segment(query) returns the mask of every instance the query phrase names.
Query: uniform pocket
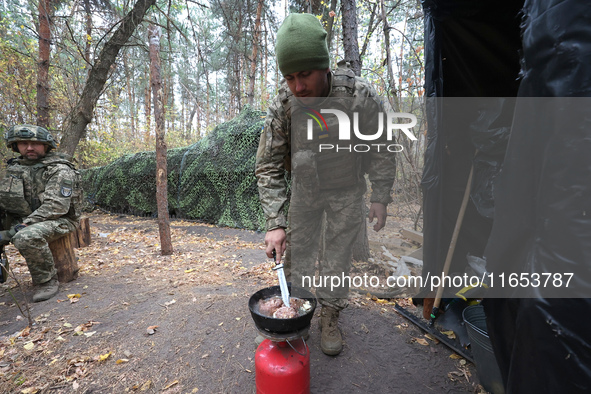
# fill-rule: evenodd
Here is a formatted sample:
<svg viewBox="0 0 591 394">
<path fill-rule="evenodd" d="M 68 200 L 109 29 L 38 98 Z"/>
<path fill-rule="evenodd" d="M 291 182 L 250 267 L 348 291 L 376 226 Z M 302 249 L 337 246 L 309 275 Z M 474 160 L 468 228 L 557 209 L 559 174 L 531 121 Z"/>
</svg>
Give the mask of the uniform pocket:
<svg viewBox="0 0 591 394">
<path fill-rule="evenodd" d="M 28 202 L 26 201 L 24 193 L 24 184 L 23 180 L 17 176 L 10 174 L 0 181 L 0 208 L 16 216 L 25 217 L 31 214 L 32 212 Z"/>
</svg>

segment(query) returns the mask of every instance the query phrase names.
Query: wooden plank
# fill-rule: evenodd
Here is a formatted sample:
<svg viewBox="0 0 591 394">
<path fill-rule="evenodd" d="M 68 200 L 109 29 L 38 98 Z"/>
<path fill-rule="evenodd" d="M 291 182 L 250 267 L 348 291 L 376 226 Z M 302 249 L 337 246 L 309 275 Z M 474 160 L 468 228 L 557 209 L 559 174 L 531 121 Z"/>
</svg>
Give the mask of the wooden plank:
<svg viewBox="0 0 591 394">
<path fill-rule="evenodd" d="M 412 230 L 403 228 L 402 230 L 401 228 L 401 234 L 403 237 L 415 242 L 422 244 L 423 242 L 423 234 L 419 232 Z"/>
<path fill-rule="evenodd" d="M 71 243 L 71 235 L 68 234 L 54 241 L 49 243 L 49 246 L 53 256 L 55 266 L 58 272 L 58 280 L 63 283 L 75 280 L 78 276 L 79 269 L 77 265 L 75 252 Z"/>
<path fill-rule="evenodd" d="M 417 249 L 407 256 L 420 260 L 423 260 L 423 248 L 421 245 L 421 247 Z"/>
</svg>

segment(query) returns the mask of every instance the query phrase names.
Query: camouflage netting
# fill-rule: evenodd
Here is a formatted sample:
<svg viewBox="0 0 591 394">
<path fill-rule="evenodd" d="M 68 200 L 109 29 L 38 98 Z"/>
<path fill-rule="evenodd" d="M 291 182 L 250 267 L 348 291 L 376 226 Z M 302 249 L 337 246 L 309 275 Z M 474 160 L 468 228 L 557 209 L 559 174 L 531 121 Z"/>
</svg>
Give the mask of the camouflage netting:
<svg viewBox="0 0 591 394">
<path fill-rule="evenodd" d="M 263 212 L 260 205 L 254 172 L 255 160 L 260 133 L 263 126 L 265 113 L 247 108 L 241 112 L 239 116 L 218 126 L 206 137 L 191 146 L 169 150 L 167 154 L 169 211 L 173 217 L 201 220 L 218 225 L 257 230 L 264 228 Z M 144 216 L 156 214 L 155 152 L 143 152 L 132 155 L 126 155 L 108 165 L 82 171 L 83 185 L 86 195 L 91 203 L 110 211 Z"/>
</svg>

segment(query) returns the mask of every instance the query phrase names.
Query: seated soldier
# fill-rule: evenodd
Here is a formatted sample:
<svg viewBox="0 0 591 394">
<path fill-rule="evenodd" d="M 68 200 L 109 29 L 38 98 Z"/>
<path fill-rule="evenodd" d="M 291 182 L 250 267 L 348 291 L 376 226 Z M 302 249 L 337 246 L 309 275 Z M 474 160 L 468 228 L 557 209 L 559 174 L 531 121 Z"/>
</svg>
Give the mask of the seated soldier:
<svg viewBox="0 0 591 394">
<path fill-rule="evenodd" d="M 5 177 L 0 182 L 0 212 L 2 212 L 2 228 L 6 230 L 0 231 L 0 244 L 6 245 L 11 241 L 25 259 L 32 277 L 33 283 L 37 288 L 33 296 L 33 302 L 48 300 L 58 293 L 57 273 L 49 243 L 75 230 L 79 223 L 81 211 L 80 176 L 72 163 L 63 155 L 50 151 L 58 147 L 50 133 L 42 127 L 25 124 L 11 127 L 5 135 L 7 146 L 21 155 L 8 161 Z"/>
</svg>

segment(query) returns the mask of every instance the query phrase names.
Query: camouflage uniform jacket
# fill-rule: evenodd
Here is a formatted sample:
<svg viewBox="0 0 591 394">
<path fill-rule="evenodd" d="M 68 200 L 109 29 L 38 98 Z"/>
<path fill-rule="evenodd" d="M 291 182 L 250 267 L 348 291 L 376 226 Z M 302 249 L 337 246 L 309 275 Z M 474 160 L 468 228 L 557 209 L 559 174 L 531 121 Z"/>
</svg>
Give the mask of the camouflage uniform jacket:
<svg viewBox="0 0 591 394">
<path fill-rule="evenodd" d="M 64 218 L 77 226 L 81 213 L 81 202 L 80 175 L 71 162 L 67 160 L 65 156 L 54 152 L 49 152 L 45 157 L 39 160 L 30 160 L 22 158 L 11 159 L 8 163 L 5 177 L 0 181 L 0 209 L 4 210 L 11 218 L 13 222 L 21 222 L 27 225 L 60 218 Z"/>
<path fill-rule="evenodd" d="M 287 190 L 286 171 L 291 171 L 291 149 L 290 142 L 291 120 L 291 110 L 287 103 L 293 95 L 286 82 L 282 81 L 279 92 L 269 105 L 257 152 L 255 174 L 257 178 L 260 199 L 266 220 L 266 230 L 270 231 L 276 228 L 287 228 L 287 221 L 284 211 L 288 198 Z M 393 183 L 395 171 L 395 164 L 393 155 L 371 154 L 371 158 L 368 165 L 364 166 L 372 186 L 371 202 L 378 202 L 387 205 L 391 200 L 390 193 Z M 363 79 L 355 76 L 353 72 L 340 61 L 339 68 L 329 74 L 330 93 L 328 97 L 377 97 L 375 90 Z"/>
</svg>

